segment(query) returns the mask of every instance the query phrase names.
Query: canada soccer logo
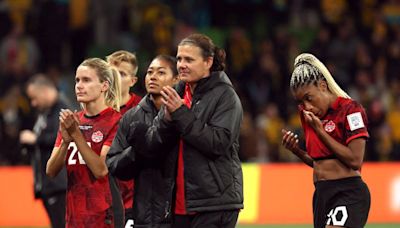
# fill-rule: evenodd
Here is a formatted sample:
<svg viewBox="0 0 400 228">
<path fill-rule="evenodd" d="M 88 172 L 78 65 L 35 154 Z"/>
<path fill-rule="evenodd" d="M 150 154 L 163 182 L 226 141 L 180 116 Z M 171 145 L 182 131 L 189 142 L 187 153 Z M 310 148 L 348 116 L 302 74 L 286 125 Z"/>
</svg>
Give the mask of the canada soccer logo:
<svg viewBox="0 0 400 228">
<path fill-rule="evenodd" d="M 101 131 L 97 131 L 93 133 L 91 137 L 92 141 L 96 143 L 98 143 L 102 141 L 103 139 L 103 133 Z"/>
<path fill-rule="evenodd" d="M 325 131 L 330 133 L 331 132 L 335 130 L 335 123 L 331 120 L 327 122 L 324 127 Z"/>
</svg>

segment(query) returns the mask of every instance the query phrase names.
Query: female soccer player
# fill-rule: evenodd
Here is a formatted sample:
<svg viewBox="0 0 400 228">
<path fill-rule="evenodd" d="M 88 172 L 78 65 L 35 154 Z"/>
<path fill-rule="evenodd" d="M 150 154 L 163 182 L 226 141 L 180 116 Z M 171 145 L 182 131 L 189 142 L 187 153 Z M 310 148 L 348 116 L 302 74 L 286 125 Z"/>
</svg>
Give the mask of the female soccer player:
<svg viewBox="0 0 400 228">
<path fill-rule="evenodd" d="M 157 116 L 162 105 L 162 97 L 160 92 L 164 86 L 172 86 L 179 81 L 175 58 L 167 55 L 159 55 L 153 59 L 147 70 L 145 78 L 145 82 L 147 94 L 136 107 L 128 111 L 122 118 L 115 138 L 107 156 L 107 162 L 110 173 L 121 179 L 135 179 L 133 211 L 134 223 L 135 227 L 170 227 L 172 222 L 173 192 L 175 180 L 175 171 L 177 155 L 174 145 L 177 144 L 178 136 L 175 140 L 170 140 L 170 146 L 163 144 L 159 137 L 152 133 L 150 127 Z M 153 136 L 154 140 L 150 139 L 147 146 L 145 136 Z M 131 227 L 132 223 L 127 223 L 127 227 Z"/>
<path fill-rule="evenodd" d="M 314 227 L 318 228 L 327 227 L 364 227 L 367 221 L 370 205 L 370 194 L 367 186 L 361 178 L 361 168 L 365 151 L 366 141 L 369 136 L 367 129 L 367 119 L 365 111 L 361 105 L 349 97 L 336 83 L 327 68 L 313 55 L 304 52 L 296 58 L 290 82 L 291 92 L 299 104 L 299 112 L 305 136 L 307 152 L 299 148 L 299 137 L 292 132 L 284 129 L 283 133 L 282 144 L 296 155 L 305 163 L 313 168 L 313 173 L 315 188 L 313 203 Z"/>
<path fill-rule="evenodd" d="M 136 55 L 130 52 L 123 50 L 119 50 L 106 57 L 107 62 L 112 66 L 113 66 L 119 71 L 121 78 L 121 105 L 120 110 L 121 116 L 125 114 L 128 110 L 135 107 L 141 101 L 141 97 L 134 93 L 130 91 L 133 86 L 137 83 L 138 79 L 137 75 L 138 69 L 138 63 Z M 134 185 L 134 181 L 132 180 L 125 181 L 117 180 L 118 186 L 120 190 L 124 205 L 125 211 L 125 219 L 126 223 L 133 223 L 132 207 L 133 203 Z"/>
<path fill-rule="evenodd" d="M 117 70 L 103 60 L 96 58 L 84 60 L 77 69 L 75 79 L 76 83 L 75 88 L 77 99 L 84 110 L 74 114 L 71 110 L 61 110 L 59 118 L 60 122 L 59 131 L 52 154 L 47 163 L 46 173 L 52 177 L 56 176 L 65 163 L 67 169 L 68 186 L 67 192 L 66 227 L 123 227 L 123 214 L 122 201 L 117 187 L 112 179 L 108 177 L 108 171 L 105 161 L 106 156 L 116 132 L 120 116 L 119 112 L 120 102 L 120 76 Z"/>
</svg>

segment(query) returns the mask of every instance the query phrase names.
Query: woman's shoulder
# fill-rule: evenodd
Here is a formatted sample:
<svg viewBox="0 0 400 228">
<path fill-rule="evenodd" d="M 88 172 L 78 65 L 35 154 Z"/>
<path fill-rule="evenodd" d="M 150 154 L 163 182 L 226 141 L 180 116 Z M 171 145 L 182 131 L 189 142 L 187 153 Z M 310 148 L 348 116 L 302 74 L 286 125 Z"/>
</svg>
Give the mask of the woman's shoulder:
<svg viewBox="0 0 400 228">
<path fill-rule="evenodd" d="M 362 104 L 358 102 L 358 101 L 351 98 L 346 98 L 340 97 L 339 100 L 339 105 L 343 108 L 353 108 L 358 107 L 356 108 L 360 108 L 364 109 L 363 108 Z"/>
</svg>

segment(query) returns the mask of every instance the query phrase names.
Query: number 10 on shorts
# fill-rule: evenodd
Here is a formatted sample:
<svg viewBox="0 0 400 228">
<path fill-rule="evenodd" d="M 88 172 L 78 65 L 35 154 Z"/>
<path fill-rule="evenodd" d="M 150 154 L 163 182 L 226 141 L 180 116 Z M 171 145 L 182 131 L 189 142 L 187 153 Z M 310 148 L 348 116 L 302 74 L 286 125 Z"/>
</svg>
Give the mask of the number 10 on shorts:
<svg viewBox="0 0 400 228">
<path fill-rule="evenodd" d="M 345 223 L 348 218 L 348 214 L 347 211 L 346 206 L 339 206 L 334 209 L 331 209 L 328 215 L 327 214 L 328 219 L 326 225 L 340 226 L 344 226 Z"/>
</svg>

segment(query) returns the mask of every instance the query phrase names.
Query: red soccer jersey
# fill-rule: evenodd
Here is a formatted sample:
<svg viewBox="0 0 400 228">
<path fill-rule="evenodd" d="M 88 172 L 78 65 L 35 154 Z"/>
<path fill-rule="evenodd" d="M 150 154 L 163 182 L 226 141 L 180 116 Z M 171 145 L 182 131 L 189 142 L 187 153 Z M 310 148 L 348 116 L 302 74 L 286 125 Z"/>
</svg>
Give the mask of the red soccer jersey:
<svg viewBox="0 0 400 228">
<path fill-rule="evenodd" d="M 321 121 L 326 132 L 337 141 L 346 146 L 352 139 L 363 137 L 368 138 L 369 136 L 367 129 L 367 117 L 364 109 L 360 104 L 353 100 L 339 97 L 330 108 L 325 116 L 321 120 Z M 321 159 L 334 156 L 333 152 L 328 149 L 318 137 L 312 127 L 305 122 L 301 107 L 300 110 L 300 116 L 305 135 L 307 153 L 314 159 Z"/>
<path fill-rule="evenodd" d="M 71 142 L 68 148 L 66 162 L 68 182 L 67 193 L 66 227 L 114 227 L 114 217 L 112 207 L 112 194 L 110 187 L 108 176 L 98 179 L 95 178 L 83 159 L 75 143 Z M 91 117 L 85 116 L 83 111 L 78 113 L 80 123 L 79 127 L 83 134 L 88 144 L 96 154 L 100 156 L 103 145 L 111 146 L 114 137 L 117 129 L 121 114 L 110 108 L 107 108 L 97 115 Z M 59 147 L 62 138 L 59 132 L 54 146 Z"/>
<path fill-rule="evenodd" d="M 139 103 L 142 98 L 142 97 L 139 96 L 133 93 L 130 93 L 131 97 L 128 102 L 120 107 L 120 111 L 121 115 L 125 114 L 127 111 L 134 107 Z"/>
<path fill-rule="evenodd" d="M 117 179 L 119 189 L 123 200 L 125 210 L 126 209 L 132 208 L 133 204 L 134 186 L 134 180 L 123 181 Z M 131 97 L 130 99 L 125 105 L 121 106 L 120 111 L 121 115 L 125 114 L 127 111 L 134 107 L 139 103 L 142 98 L 142 97 L 139 96 L 133 93 L 130 93 Z"/>
</svg>

